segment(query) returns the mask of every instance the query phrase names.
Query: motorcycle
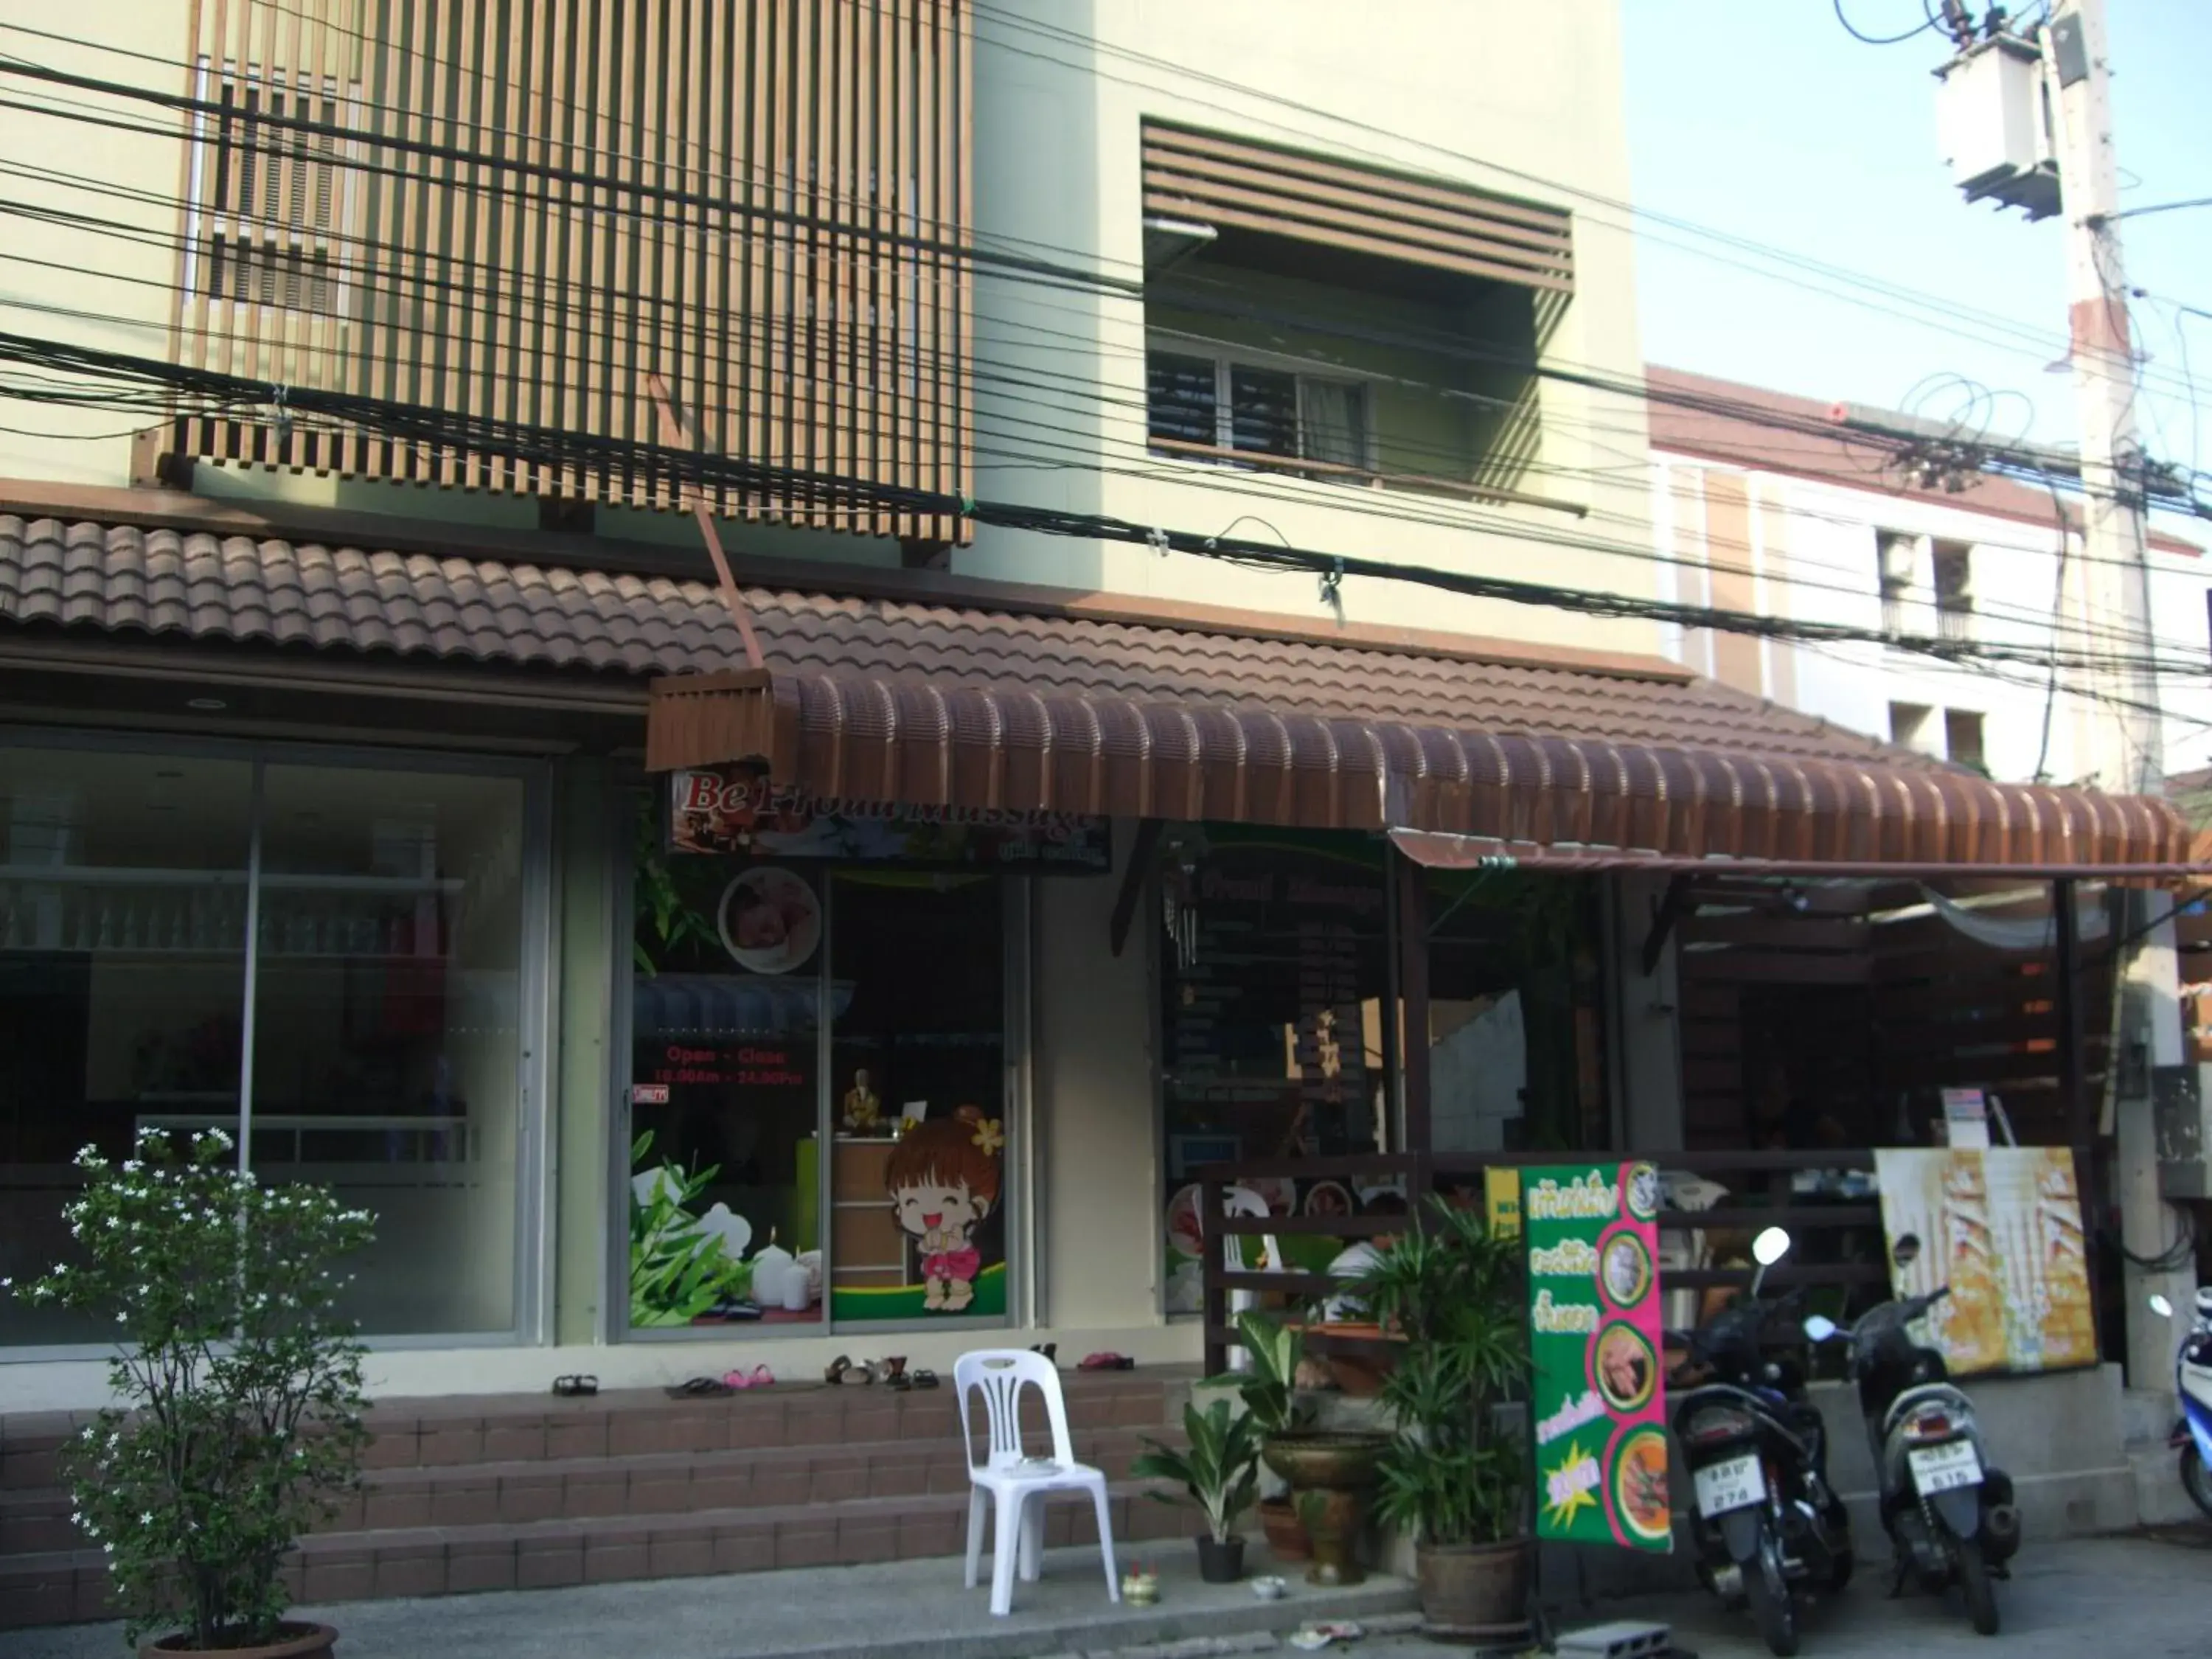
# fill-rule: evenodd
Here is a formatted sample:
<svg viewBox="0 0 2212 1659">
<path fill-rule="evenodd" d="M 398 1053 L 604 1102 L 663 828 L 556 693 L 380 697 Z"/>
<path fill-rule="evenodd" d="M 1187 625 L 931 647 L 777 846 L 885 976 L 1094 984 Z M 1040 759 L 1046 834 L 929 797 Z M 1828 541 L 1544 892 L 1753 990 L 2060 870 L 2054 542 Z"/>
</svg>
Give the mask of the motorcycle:
<svg viewBox="0 0 2212 1659">
<path fill-rule="evenodd" d="M 1839 1592 L 1850 1580 L 1853 1562 L 1848 1514 L 1826 1480 L 1825 1425 L 1807 1397 L 1802 1368 L 1765 1354 L 1759 1340 L 1770 1323 L 1799 1301 L 1802 1292 L 1766 1303 L 1758 1299 L 1766 1269 L 1789 1250 L 1789 1235 L 1777 1227 L 1762 1232 L 1753 1244 L 1758 1267 L 1751 1292 L 1686 1335 L 1690 1358 L 1710 1376 L 1675 1397 L 1671 1427 L 1690 1474 L 1694 1496 L 1692 1525 L 1701 1581 L 1732 1607 L 1753 1603 L 1765 1644 L 1778 1656 L 1798 1650 L 1797 1595 L 1808 1583 Z"/>
<path fill-rule="evenodd" d="M 2212 1517 L 2212 1286 L 2201 1288 L 2195 1293 L 2192 1323 L 2176 1353 L 2176 1388 L 2183 1412 L 2171 1432 L 2169 1445 L 2179 1452 L 2180 1480 L 2189 1496 L 2209 1517 Z M 2175 1310 L 2163 1295 L 2153 1294 L 2148 1304 L 2160 1316 L 2172 1320 Z"/>
<path fill-rule="evenodd" d="M 1996 1635 L 2000 1622 L 1991 1580 L 2007 1575 L 2005 1565 L 2018 1550 L 2021 1533 L 2010 1477 L 1990 1466 L 1971 1400 L 1950 1381 L 1941 1352 L 1915 1342 L 1909 1328 L 1949 1293 L 1946 1285 L 1924 1295 L 1884 1303 L 1863 1314 L 1848 1333 L 1850 1363 L 1878 1476 L 1881 1517 L 1894 1553 L 1891 1595 L 1899 1595 L 1914 1571 L 1929 1589 L 1959 1584 L 1974 1629 L 1982 1635 Z M 1839 1334 L 1834 1322 L 1817 1315 L 1805 1322 L 1805 1335 L 1817 1343 Z M 1912 1257 L 1900 1247 L 1900 1266 Z"/>
</svg>

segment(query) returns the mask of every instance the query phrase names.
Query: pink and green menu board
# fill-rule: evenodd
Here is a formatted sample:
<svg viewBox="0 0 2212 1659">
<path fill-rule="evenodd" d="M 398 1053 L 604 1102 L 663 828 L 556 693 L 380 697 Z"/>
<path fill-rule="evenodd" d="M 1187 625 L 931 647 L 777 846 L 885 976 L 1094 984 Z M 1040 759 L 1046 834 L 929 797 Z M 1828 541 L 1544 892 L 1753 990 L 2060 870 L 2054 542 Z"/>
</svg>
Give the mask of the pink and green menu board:
<svg viewBox="0 0 2212 1659">
<path fill-rule="evenodd" d="M 1656 1247 L 1660 1188 L 1656 1170 L 1646 1163 L 1536 1166 L 1522 1170 L 1522 1212 L 1528 1253 L 1534 1449 L 1539 1538 L 1662 1552 L 1672 1549 Z"/>
</svg>

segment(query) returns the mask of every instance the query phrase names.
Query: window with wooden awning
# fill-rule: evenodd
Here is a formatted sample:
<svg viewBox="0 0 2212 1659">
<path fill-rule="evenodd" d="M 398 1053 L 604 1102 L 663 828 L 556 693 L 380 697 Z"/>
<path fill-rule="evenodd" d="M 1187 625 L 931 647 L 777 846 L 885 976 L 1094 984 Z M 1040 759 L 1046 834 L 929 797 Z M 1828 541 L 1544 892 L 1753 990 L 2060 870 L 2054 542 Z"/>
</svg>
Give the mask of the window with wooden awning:
<svg viewBox="0 0 2212 1659">
<path fill-rule="evenodd" d="M 1140 139 L 1146 265 L 1148 443 L 1156 453 L 1328 483 L 1579 513 L 1584 504 L 1534 487 L 1532 465 L 1540 447 L 1541 408 L 1534 365 L 1575 290 L 1571 216 L 1559 208 L 1510 198 L 1448 179 L 1416 176 L 1218 132 L 1148 120 Z"/>
<path fill-rule="evenodd" d="M 1143 131 L 1144 204 L 1147 216 L 1240 229 L 1560 294 L 1571 293 L 1574 284 L 1571 225 L 1568 213 L 1438 179 L 1419 178 L 1212 132 L 1148 121 Z"/>
</svg>

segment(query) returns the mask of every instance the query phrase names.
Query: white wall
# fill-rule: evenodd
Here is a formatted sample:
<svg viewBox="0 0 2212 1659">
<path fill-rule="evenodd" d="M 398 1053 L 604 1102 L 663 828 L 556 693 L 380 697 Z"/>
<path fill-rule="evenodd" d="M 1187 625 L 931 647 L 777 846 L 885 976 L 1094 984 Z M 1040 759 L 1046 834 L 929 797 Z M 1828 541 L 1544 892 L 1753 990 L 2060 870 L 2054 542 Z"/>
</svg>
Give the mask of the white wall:
<svg viewBox="0 0 2212 1659">
<path fill-rule="evenodd" d="M 1661 549 L 1695 564 L 1751 566 L 1758 574 L 1759 609 L 1767 613 L 1878 630 L 1883 625 L 1877 530 L 1971 545 L 1976 641 L 2047 652 L 2059 570 L 2057 526 L 2020 521 L 1956 506 L 1710 463 L 1695 457 L 1655 454 L 1654 513 Z M 2118 784 L 2125 775 L 2112 750 L 2112 730 L 2064 673 L 2054 700 L 2047 671 L 2039 662 L 1952 664 L 1875 643 L 1768 645 L 1760 651 L 1758 683 L 1743 688 L 1869 736 L 1889 739 L 1891 702 L 1930 707 L 1936 752 L 1942 751 L 1942 710 L 1980 713 L 1987 768 L 1999 780 Z M 2162 652 L 2210 665 L 2205 594 L 2212 576 L 2206 560 L 2163 553 L 2154 556 L 2154 611 Z M 2167 771 L 2211 763 L 2212 680 L 2170 678 L 2161 689 L 2167 708 Z M 1734 480 L 1752 502 L 1750 548 L 1711 533 L 1703 487 L 1717 477 Z M 1939 634 L 1926 547 L 1923 547 L 1903 626 L 1908 634 Z M 1663 574 L 1661 592 L 1691 603 L 1717 602 L 1706 569 L 1675 568 Z M 1711 634 L 1696 630 L 1668 638 L 1668 654 L 1704 672 L 1717 671 L 1716 644 Z M 2081 574 L 2077 540 L 2065 570 L 2069 589 Z M 2082 636 L 2069 632 L 2061 642 L 2079 647 Z"/>
<path fill-rule="evenodd" d="M 1573 210 L 1577 289 L 1546 350 L 1549 361 L 1639 377 L 1628 237 L 1587 216 L 1583 191 L 1620 200 L 1629 193 L 1615 6 L 1607 0 L 1539 7 L 1469 6 L 1465 0 L 1401 0 L 1355 11 L 1331 0 L 1013 0 L 998 11 L 1097 40 L 1076 45 L 987 13 L 977 17 L 975 202 L 979 240 L 1133 281 L 1142 272 L 1139 125 L 1148 116 L 1438 175 Z M 977 492 L 1182 529 L 1224 532 L 1241 514 L 1265 520 L 1234 533 L 1306 548 L 1599 588 L 1649 590 L 1647 500 L 1639 478 L 1615 471 L 1595 481 L 1585 470 L 1642 461 L 1646 440 L 1642 406 L 1548 381 L 1542 387 L 1544 448 L 1530 490 L 1578 499 L 1589 517 L 1528 507 L 1468 509 L 1447 501 L 1292 479 L 1262 479 L 1146 453 L 1142 303 L 986 276 L 978 284 L 978 349 L 1023 383 L 979 389 L 981 448 L 1106 450 L 1109 475 L 980 458 Z M 955 565 L 977 573 L 1328 617 L 1311 577 L 1264 574 L 1134 547 L 986 530 Z M 1649 623 L 1598 623 L 1553 611 L 1462 599 L 1402 582 L 1352 580 L 1342 590 L 1350 619 L 1656 650 Z M 1528 542 L 1520 532 L 1626 544 L 1630 557 Z M 1448 528 L 1377 516 L 1399 511 L 1453 520 Z M 1097 376 L 1102 386 L 1070 388 L 1066 375 Z"/>
<path fill-rule="evenodd" d="M 182 195 L 177 117 L 142 102 L 11 76 L 5 79 L 9 102 L 50 106 L 68 105 L 96 118 L 157 131 L 159 137 L 0 108 L 0 154 L 17 165 L 64 173 L 61 183 L 10 174 L 3 194 L 12 202 L 118 223 L 113 234 L 43 222 L 12 210 L 0 215 L 0 331 L 156 358 L 169 356 L 179 214 L 169 203 Z M 9 52 L 71 74 L 151 85 L 173 95 L 187 93 L 191 7 L 171 0 L 102 0 L 97 4 L 51 9 L 12 6 L 10 13 L 88 44 L 10 35 Z M 118 486 L 128 479 L 130 441 L 125 429 L 152 424 L 153 416 L 1 400 L 0 429 L 0 476 Z M 94 46 L 143 53 L 177 66 L 171 71 Z"/>
</svg>

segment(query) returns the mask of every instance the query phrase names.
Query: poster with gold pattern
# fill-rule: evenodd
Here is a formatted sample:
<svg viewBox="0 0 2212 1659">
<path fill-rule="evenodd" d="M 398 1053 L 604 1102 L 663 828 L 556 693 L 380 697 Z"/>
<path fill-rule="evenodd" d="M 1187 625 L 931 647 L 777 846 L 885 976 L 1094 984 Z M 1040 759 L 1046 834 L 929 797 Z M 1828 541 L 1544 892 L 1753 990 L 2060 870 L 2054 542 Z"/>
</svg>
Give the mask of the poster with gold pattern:
<svg viewBox="0 0 2212 1659">
<path fill-rule="evenodd" d="M 2031 1373 L 2093 1364 L 2097 1359 L 2081 1208 L 2071 1152 L 2063 1147 L 1881 1149 L 1875 1154 L 1885 1235 L 1893 1259 L 1898 1240 L 1910 1234 L 1920 1240 L 1920 1253 L 1910 1265 L 1891 1269 L 1897 1295 L 1922 1295 L 1947 1284 L 1951 1294 L 1928 1316 L 1930 1336 L 1954 1376 L 1996 1372 Z"/>
</svg>

